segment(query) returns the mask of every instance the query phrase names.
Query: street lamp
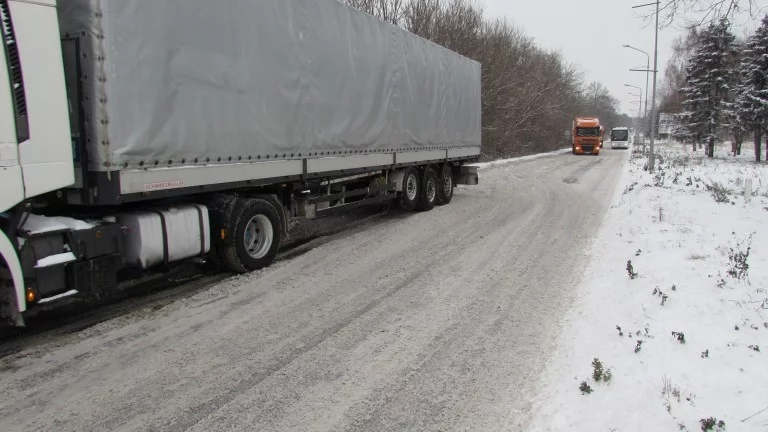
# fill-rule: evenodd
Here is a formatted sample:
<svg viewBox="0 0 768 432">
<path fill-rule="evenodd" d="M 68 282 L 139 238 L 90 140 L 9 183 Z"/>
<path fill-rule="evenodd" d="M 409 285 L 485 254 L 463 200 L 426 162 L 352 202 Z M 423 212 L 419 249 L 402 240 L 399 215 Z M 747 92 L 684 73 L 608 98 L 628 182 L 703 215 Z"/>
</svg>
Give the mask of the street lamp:
<svg viewBox="0 0 768 432">
<path fill-rule="evenodd" d="M 645 102 L 645 111 L 644 116 L 647 117 L 648 97 L 649 74 L 650 70 L 650 57 L 648 53 L 642 50 L 624 43 L 623 47 L 632 49 L 640 52 L 646 55 L 647 59 L 646 70 L 645 69 L 646 75 L 646 80 L 645 93 L 646 97 Z M 635 68 L 630 70 L 636 70 Z"/>
<path fill-rule="evenodd" d="M 648 166 L 648 171 L 653 173 L 655 162 L 654 148 L 656 129 L 656 117 L 655 113 L 656 109 L 656 89 L 657 81 L 658 59 L 658 41 L 659 19 L 659 7 L 660 1 L 634 6 L 632 8 L 637 8 L 655 5 L 655 28 L 654 51 L 653 80 L 651 103 L 651 125 L 650 146 Z"/>
<path fill-rule="evenodd" d="M 630 95 L 638 96 L 638 101 L 635 103 L 638 103 L 638 118 L 637 127 L 635 130 L 635 134 L 634 141 L 637 143 L 639 140 L 639 130 L 642 125 L 642 121 L 641 117 L 642 113 L 642 88 L 634 85 L 624 84 L 624 86 L 639 89 L 639 94 L 630 93 Z M 643 144 L 643 151 L 644 149 L 644 142 Z M 646 109 L 647 111 L 647 104 Z"/>
<path fill-rule="evenodd" d="M 629 87 L 634 88 L 639 90 L 640 94 L 640 101 L 642 107 L 642 97 L 643 91 L 641 87 L 628 84 L 624 84 L 625 87 Z M 635 94 L 629 93 L 633 95 Z M 647 110 L 647 106 L 646 104 L 646 108 Z"/>
</svg>

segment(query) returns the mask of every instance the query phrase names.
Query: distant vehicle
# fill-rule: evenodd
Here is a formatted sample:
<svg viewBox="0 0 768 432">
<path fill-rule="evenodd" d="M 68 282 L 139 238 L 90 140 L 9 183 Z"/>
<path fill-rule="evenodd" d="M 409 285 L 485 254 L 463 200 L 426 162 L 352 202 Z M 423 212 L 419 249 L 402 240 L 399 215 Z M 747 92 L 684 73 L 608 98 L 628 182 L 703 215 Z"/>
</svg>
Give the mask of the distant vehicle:
<svg viewBox="0 0 768 432">
<path fill-rule="evenodd" d="M 600 143 L 601 147 L 604 147 L 604 143 L 605 131 L 604 126 L 601 125 L 600 128 Z"/>
<path fill-rule="evenodd" d="M 617 127 L 612 129 L 610 134 L 611 148 L 616 149 L 620 148 L 623 149 L 629 149 L 629 139 L 630 135 L 628 127 Z"/>
<path fill-rule="evenodd" d="M 594 117 L 577 117 L 573 119 L 572 134 L 572 154 L 590 154 L 599 155 L 601 144 L 601 126 L 598 118 Z"/>
</svg>

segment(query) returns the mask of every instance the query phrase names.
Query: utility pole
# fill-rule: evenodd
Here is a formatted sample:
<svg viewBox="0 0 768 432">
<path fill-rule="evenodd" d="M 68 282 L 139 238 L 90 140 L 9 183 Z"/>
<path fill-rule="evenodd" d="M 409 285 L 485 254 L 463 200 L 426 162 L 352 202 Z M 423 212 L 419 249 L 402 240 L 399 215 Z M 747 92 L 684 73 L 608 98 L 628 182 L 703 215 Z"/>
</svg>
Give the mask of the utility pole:
<svg viewBox="0 0 768 432">
<path fill-rule="evenodd" d="M 636 6 L 632 9 L 654 5 L 655 5 L 655 29 L 654 52 L 653 79 L 651 102 L 651 128 L 650 145 L 648 165 L 648 171 L 653 173 L 655 162 L 655 145 L 656 123 L 656 100 L 658 60 L 658 41 L 659 19 L 659 9 L 660 1 Z"/>
</svg>

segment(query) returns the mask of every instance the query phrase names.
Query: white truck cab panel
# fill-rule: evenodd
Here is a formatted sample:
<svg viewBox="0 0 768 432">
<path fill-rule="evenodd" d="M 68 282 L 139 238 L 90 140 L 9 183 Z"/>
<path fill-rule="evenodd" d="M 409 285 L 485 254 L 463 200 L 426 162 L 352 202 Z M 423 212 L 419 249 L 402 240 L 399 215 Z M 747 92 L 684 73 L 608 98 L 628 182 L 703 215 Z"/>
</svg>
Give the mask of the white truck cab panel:
<svg viewBox="0 0 768 432">
<path fill-rule="evenodd" d="M 24 193 L 22 173 L 18 161 L 18 149 L 15 128 L 8 125 L 15 125 L 14 110 L 9 81 L 5 49 L 0 49 L 0 184 L 2 188 L 0 195 L 0 212 L 6 211 L 23 200 Z"/>
<path fill-rule="evenodd" d="M 29 137 L 18 144 L 18 160 L 23 173 L 24 197 L 30 198 L 71 185 L 74 181 L 74 174 L 69 117 L 59 30 L 55 0 L 31 1 L 7 0 L 13 31 L 13 37 L 18 50 L 23 80 Z M 8 106 L 7 99 L 3 99 L 2 105 Z"/>
<path fill-rule="evenodd" d="M 60 39 L 55 0 L 22 1 L 18 0 L 0 0 L 0 18 L 4 21 L 0 32 L 3 45 L 0 49 L 0 187 L 0 212 L 8 211 L 27 199 L 71 185 L 74 181 L 74 168 L 72 159 L 71 136 Z M 23 276 L 17 253 L 6 233 L 0 231 L 0 257 L 10 273 L 14 289 L 10 292 L 2 292 L 15 307 L 11 312 L 2 314 L 20 322 L 20 313 L 26 310 Z M 11 74 L 18 77 L 20 69 L 21 81 L 15 81 Z"/>
</svg>

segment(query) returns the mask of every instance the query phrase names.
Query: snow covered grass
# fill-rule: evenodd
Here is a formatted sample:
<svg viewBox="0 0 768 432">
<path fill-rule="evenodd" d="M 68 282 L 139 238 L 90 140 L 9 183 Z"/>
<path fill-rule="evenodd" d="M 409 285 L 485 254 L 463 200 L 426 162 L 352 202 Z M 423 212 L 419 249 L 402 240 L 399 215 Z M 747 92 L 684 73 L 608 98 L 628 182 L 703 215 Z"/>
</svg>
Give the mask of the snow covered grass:
<svg viewBox="0 0 768 432">
<path fill-rule="evenodd" d="M 542 377 L 543 389 L 535 400 L 531 431 L 633 431 L 768 430 L 768 225 L 768 166 L 751 162 L 752 149 L 745 144 L 742 157 L 727 156 L 728 146 L 722 146 L 714 160 L 679 144 L 659 145 L 656 174 L 644 171 L 645 159 L 632 157 L 626 166 L 612 206 L 591 249 L 591 259 L 569 313 L 564 320 L 555 355 Z M 595 358 L 611 376 L 597 380 Z M 752 196 L 743 196 L 745 181 L 752 178 Z"/>
</svg>

